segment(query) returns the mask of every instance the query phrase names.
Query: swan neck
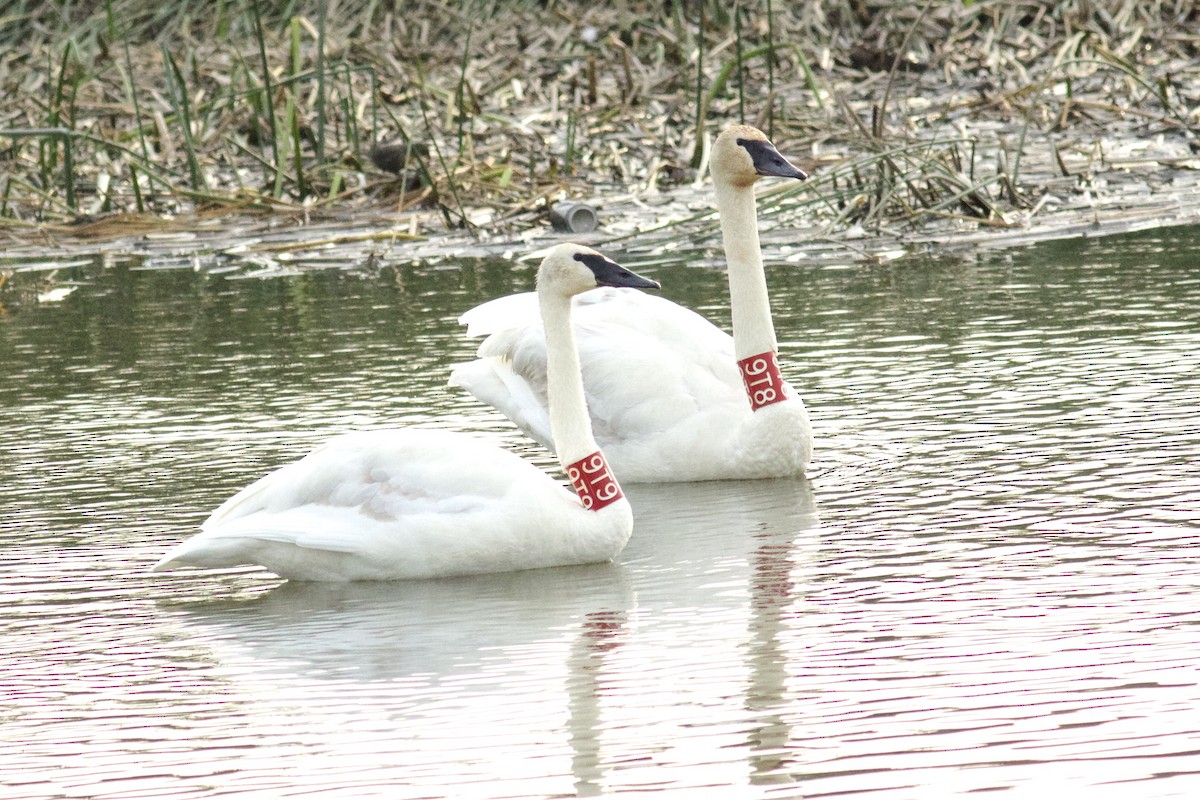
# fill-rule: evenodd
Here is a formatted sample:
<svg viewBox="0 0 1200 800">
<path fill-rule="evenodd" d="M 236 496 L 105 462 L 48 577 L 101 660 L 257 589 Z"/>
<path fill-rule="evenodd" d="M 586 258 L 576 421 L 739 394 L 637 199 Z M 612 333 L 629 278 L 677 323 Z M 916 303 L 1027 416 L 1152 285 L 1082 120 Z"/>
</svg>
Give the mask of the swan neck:
<svg viewBox="0 0 1200 800">
<path fill-rule="evenodd" d="M 548 409 L 555 450 L 563 469 L 600 449 L 594 438 L 586 404 L 581 368 L 571 321 L 571 298 L 551 293 L 539 293 L 539 303 L 544 326 L 547 351 L 547 379 Z"/>
<path fill-rule="evenodd" d="M 753 185 L 739 186 L 717 181 L 715 188 L 728 274 L 735 354 L 738 360 L 777 349 L 758 234 L 756 204 Z"/>
</svg>

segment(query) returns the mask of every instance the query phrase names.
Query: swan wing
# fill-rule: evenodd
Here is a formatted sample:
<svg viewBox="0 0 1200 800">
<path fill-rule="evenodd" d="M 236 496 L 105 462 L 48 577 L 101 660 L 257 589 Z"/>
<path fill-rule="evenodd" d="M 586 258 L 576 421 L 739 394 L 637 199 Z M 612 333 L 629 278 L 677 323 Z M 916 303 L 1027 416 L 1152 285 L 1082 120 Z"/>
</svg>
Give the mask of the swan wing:
<svg viewBox="0 0 1200 800">
<path fill-rule="evenodd" d="M 577 333 L 589 405 L 596 426 L 603 434 L 602 442 L 648 441 L 699 413 L 735 409 L 742 401 L 732 338 L 699 314 L 663 298 L 614 290 L 587 309 L 579 309 Z"/>
<path fill-rule="evenodd" d="M 339 436 L 321 445 L 300 460 L 272 472 L 227 500 L 203 523 L 202 528 L 216 527 L 249 515 L 305 506 L 362 509 L 364 513 L 391 519 L 416 510 L 434 510 L 504 497 L 515 484 L 557 486 L 546 474 L 514 454 L 467 435 L 445 431 L 400 429 L 356 432 Z"/>
<path fill-rule="evenodd" d="M 526 292 L 502 296 L 478 305 L 461 315 L 458 321 L 467 328 L 467 336 L 472 337 L 484 336 L 508 329 L 525 327 L 534 324 L 540 325 L 540 314 L 536 292 Z"/>
<path fill-rule="evenodd" d="M 545 387 L 543 350 L 543 365 L 540 373 L 519 374 L 514 370 L 513 361 L 502 357 L 486 357 L 452 367 L 449 384 L 465 389 L 482 402 L 498 410 L 531 437 L 549 450 L 554 451 Z"/>
<path fill-rule="evenodd" d="M 699 314 L 660 297 L 624 289 L 606 288 L 576 297 L 573 318 L 589 409 L 597 439 L 604 448 L 624 440 L 646 439 L 676 426 L 680 419 L 704 409 L 712 411 L 744 405 L 731 337 Z M 546 411 L 545 342 L 534 304 L 520 294 L 488 302 L 462 315 L 469 331 L 490 333 L 479 348 L 480 360 L 456 368 L 450 380 L 496 408 L 545 445 L 549 442 L 548 428 L 537 427 Z"/>
</svg>

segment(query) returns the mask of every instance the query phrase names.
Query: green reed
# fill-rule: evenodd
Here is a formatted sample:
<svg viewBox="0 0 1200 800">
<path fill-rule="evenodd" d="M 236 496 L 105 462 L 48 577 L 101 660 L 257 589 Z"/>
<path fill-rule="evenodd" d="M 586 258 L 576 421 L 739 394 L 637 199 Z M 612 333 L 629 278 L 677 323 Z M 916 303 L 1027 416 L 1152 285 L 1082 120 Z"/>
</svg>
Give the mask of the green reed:
<svg viewBox="0 0 1200 800">
<path fill-rule="evenodd" d="M 161 48 L 165 66 L 169 96 L 182 133 L 192 187 L 196 191 L 203 191 L 208 188 L 200 165 L 192 123 L 191 107 L 188 88 L 182 72 L 168 49 L 164 43 Z"/>
<path fill-rule="evenodd" d="M 274 90 L 268 57 L 260 8 L 258 0 L 253 0 L 250 4 L 254 18 L 254 34 L 257 42 L 261 69 L 262 85 L 260 108 L 269 125 L 269 140 L 272 151 L 271 163 L 274 183 L 273 196 L 280 197 L 282 178 L 280 167 L 279 137 L 273 103 Z"/>
</svg>

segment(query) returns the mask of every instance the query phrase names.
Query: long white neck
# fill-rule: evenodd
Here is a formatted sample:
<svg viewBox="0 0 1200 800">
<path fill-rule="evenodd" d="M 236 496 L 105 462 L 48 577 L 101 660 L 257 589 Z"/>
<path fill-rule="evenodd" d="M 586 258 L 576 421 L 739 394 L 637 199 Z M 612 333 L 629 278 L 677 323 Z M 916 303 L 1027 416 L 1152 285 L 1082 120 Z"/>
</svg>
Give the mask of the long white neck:
<svg viewBox="0 0 1200 800">
<path fill-rule="evenodd" d="M 555 449 L 563 468 L 597 451 L 599 447 L 594 439 L 586 404 L 580 363 L 571 322 L 571 298 L 553 293 L 539 293 L 539 302 L 544 326 L 547 351 L 547 378 L 548 408 Z"/>
<path fill-rule="evenodd" d="M 777 345 L 769 303 L 766 281 L 758 235 L 756 203 L 752 186 L 736 186 L 717 180 L 715 187 L 716 197 L 727 263 L 735 352 L 737 360 L 777 349 Z"/>
</svg>

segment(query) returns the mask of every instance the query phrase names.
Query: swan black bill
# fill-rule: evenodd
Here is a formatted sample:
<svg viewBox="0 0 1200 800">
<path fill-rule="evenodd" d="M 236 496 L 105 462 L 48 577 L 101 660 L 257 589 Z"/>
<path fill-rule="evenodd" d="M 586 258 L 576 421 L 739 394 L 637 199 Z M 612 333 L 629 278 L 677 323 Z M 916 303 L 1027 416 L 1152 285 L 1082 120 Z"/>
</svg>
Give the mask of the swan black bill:
<svg viewBox="0 0 1200 800">
<path fill-rule="evenodd" d="M 578 253 L 573 257 L 589 268 L 594 273 L 598 286 L 626 287 L 644 289 L 658 289 L 662 286 L 656 281 L 641 276 L 623 267 L 604 256 L 599 254 Z"/>
<path fill-rule="evenodd" d="M 758 175 L 793 178 L 806 180 L 809 175 L 789 162 L 769 141 L 761 140 L 751 140 L 739 138 L 736 143 L 743 147 L 750 155 L 756 171 Z"/>
</svg>

